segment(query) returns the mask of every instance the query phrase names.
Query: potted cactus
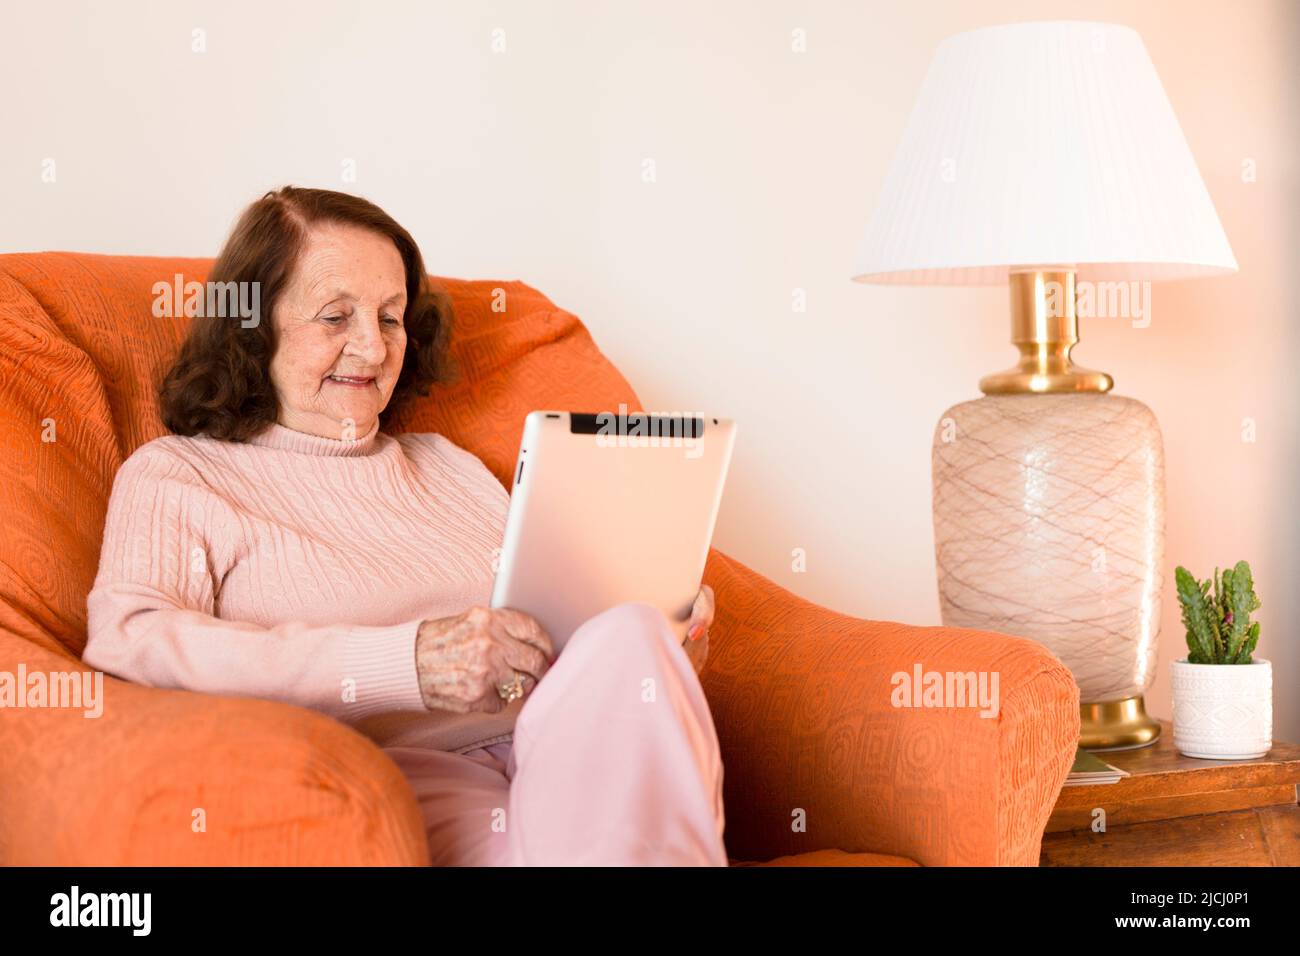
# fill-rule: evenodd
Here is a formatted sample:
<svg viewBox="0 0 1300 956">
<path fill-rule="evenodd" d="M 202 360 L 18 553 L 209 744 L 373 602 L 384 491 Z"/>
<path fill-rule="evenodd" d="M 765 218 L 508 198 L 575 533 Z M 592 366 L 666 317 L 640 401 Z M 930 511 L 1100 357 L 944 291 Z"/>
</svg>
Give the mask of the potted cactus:
<svg viewBox="0 0 1300 956">
<path fill-rule="evenodd" d="M 1261 624 L 1250 621 L 1250 614 L 1261 606 L 1254 590 L 1252 572 L 1247 562 L 1241 560 L 1232 568 L 1216 571 L 1213 579 L 1199 581 L 1182 566 L 1176 568 L 1175 577 L 1188 649 L 1187 658 L 1173 662 L 1173 731 L 1175 748 L 1187 756 L 1211 759 L 1247 759 L 1263 756 L 1272 746 L 1272 677 L 1270 661 L 1254 657 Z"/>
</svg>

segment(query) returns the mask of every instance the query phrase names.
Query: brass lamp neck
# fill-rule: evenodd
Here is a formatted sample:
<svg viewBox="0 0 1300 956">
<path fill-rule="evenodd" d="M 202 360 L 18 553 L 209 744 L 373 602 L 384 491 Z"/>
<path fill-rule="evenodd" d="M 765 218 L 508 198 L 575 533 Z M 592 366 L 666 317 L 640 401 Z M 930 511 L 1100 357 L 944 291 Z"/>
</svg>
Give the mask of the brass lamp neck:
<svg viewBox="0 0 1300 956">
<path fill-rule="evenodd" d="M 1077 392 L 1108 392 L 1113 386 L 1113 380 L 1108 374 L 1078 367 L 1071 362 L 1070 351 L 1079 342 L 1074 271 L 1033 271 L 1011 273 L 1010 284 L 1012 342 L 1021 354 L 1016 367 L 981 378 L 980 389 L 986 394 Z"/>
</svg>

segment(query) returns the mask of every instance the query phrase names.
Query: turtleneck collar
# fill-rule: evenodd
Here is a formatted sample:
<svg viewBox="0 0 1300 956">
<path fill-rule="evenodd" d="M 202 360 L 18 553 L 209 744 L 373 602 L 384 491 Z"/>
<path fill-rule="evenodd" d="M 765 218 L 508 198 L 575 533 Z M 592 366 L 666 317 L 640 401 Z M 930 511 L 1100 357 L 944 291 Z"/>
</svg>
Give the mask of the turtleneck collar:
<svg viewBox="0 0 1300 956">
<path fill-rule="evenodd" d="M 378 450 L 379 421 L 377 417 L 369 432 L 354 439 L 338 439 L 319 436 L 299 431 L 275 422 L 262 431 L 248 439 L 249 444 L 312 455 L 332 457 L 353 457 L 369 455 Z"/>
</svg>

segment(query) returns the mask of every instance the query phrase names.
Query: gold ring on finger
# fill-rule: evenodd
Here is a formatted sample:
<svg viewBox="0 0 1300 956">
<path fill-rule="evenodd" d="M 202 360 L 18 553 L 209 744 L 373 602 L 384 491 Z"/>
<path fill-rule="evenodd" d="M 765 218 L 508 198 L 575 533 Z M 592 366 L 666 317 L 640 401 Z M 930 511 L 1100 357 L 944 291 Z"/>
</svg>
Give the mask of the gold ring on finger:
<svg viewBox="0 0 1300 956">
<path fill-rule="evenodd" d="M 524 695 L 522 683 L 523 679 L 522 675 L 516 670 L 513 681 L 505 682 L 498 685 L 498 694 L 508 703 L 512 702 Z"/>
</svg>

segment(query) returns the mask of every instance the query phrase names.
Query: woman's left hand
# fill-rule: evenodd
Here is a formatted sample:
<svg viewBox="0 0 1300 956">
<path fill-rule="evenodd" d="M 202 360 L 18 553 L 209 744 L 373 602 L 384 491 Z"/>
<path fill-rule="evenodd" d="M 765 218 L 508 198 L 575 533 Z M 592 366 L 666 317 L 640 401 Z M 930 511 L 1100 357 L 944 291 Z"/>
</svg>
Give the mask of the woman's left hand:
<svg viewBox="0 0 1300 956">
<path fill-rule="evenodd" d="M 714 591 L 709 585 L 703 585 L 693 605 L 687 635 L 683 645 L 698 675 L 702 671 L 708 653 L 709 641 L 708 631 L 714 619 L 715 612 Z"/>
</svg>

